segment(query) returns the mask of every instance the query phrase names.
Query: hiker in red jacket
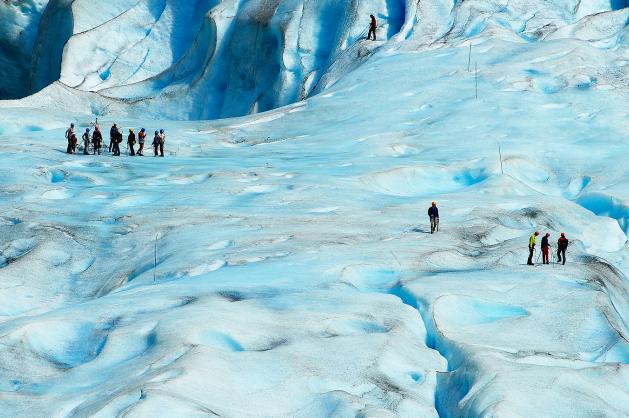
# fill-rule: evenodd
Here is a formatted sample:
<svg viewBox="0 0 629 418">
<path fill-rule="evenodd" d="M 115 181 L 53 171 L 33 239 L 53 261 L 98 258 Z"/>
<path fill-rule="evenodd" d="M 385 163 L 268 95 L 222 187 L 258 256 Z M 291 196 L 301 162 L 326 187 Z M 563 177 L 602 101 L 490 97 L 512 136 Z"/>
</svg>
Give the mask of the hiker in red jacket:
<svg viewBox="0 0 629 418">
<path fill-rule="evenodd" d="M 566 251 L 568 247 L 569 242 L 564 233 L 561 233 L 561 235 L 557 242 L 558 248 L 557 252 L 558 264 L 560 261 L 564 265 L 565 265 L 566 259 Z"/>
<path fill-rule="evenodd" d="M 368 36 L 367 40 L 371 39 L 371 35 L 373 34 L 373 40 L 376 41 L 376 32 L 377 24 L 375 16 L 372 14 L 371 16 L 370 14 L 371 20 Z"/>
</svg>

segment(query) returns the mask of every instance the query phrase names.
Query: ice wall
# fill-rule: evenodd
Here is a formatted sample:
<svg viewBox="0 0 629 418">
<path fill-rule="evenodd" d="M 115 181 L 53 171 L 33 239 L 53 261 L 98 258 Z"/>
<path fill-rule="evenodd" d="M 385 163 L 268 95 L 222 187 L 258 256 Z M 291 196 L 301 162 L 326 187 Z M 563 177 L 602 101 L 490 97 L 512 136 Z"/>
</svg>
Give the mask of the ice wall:
<svg viewBox="0 0 629 418">
<path fill-rule="evenodd" d="M 38 24 L 49 0 L 27 0 L 19 1 L 11 0 L 0 2 L 0 99 L 9 99 L 20 98 L 30 94 L 32 90 L 30 77 L 32 65 L 31 59 L 38 34 Z M 59 72 L 57 68 L 57 79 Z"/>
<path fill-rule="evenodd" d="M 395 48 L 401 44 L 422 48 L 464 41 L 485 32 L 513 42 L 536 42 L 564 37 L 577 37 L 575 31 L 600 14 L 616 13 L 616 18 L 597 17 L 604 22 L 613 22 L 601 46 L 614 47 L 626 31 L 626 18 L 620 2 L 605 0 L 582 2 L 578 0 L 516 0 L 504 5 L 484 0 L 453 1 L 383 0 L 198 0 L 191 1 L 155 0 L 95 2 L 90 0 L 31 1 L 0 3 L 0 16 L 7 17 L 0 26 L 2 73 L 7 75 L 0 80 L 0 98 L 22 97 L 40 90 L 58 79 L 65 85 L 80 91 L 98 93 L 94 100 L 112 99 L 110 109 L 121 105 L 134 116 L 179 119 L 211 119 L 257 113 L 292 103 L 324 90 L 386 45 Z M 364 40 L 371 12 L 379 19 L 378 43 Z"/>
</svg>

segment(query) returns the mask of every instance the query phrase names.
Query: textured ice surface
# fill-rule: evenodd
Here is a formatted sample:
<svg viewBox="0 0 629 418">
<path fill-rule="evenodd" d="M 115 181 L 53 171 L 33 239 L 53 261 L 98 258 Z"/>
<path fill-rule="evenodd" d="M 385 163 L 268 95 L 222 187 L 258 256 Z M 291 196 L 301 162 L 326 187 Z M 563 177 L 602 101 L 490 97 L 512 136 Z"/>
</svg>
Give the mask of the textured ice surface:
<svg viewBox="0 0 629 418">
<path fill-rule="evenodd" d="M 114 101 L 57 84 L 26 100 L 0 103 L 0 416 L 163 416 L 267 416 L 621 417 L 629 415 L 629 300 L 627 227 L 629 170 L 626 160 L 629 128 L 627 10 L 610 11 L 606 2 L 512 0 L 508 6 L 473 0 L 405 3 L 412 18 L 403 24 L 398 3 L 388 1 L 396 28 L 389 42 L 362 44 L 374 53 L 359 61 L 339 59 L 322 91 L 308 100 L 252 116 L 228 120 L 181 122 L 166 119 L 199 107 L 189 81 L 178 94 L 149 101 Z M 115 121 L 124 128 L 167 129 L 167 159 L 66 155 L 63 133 L 69 120 L 86 127 L 99 114 L 103 129 Z M 561 231 L 571 240 L 567 265 L 525 266 L 528 236 L 535 230 L 550 231 L 553 247 Z M 74 25 L 86 33 L 126 12 L 131 19 L 149 6 L 164 5 L 164 16 L 174 12 L 174 2 L 114 2 L 98 14 L 87 14 L 91 2 L 74 1 L 74 13 L 86 13 Z M 440 203 L 441 231 L 430 236 L 425 212 L 432 199 Z M 275 2 L 239 2 L 240 20 Z M 100 83 L 123 79 L 128 63 L 121 60 Z M 223 2 L 211 10 L 229 15 L 237 3 Z M 470 41 L 472 70 L 478 62 L 478 100 L 473 73 L 467 71 Z M 157 60 L 134 76 L 166 66 Z M 355 2 L 369 12 L 370 2 Z M 302 2 L 279 2 L 284 8 Z"/>
</svg>

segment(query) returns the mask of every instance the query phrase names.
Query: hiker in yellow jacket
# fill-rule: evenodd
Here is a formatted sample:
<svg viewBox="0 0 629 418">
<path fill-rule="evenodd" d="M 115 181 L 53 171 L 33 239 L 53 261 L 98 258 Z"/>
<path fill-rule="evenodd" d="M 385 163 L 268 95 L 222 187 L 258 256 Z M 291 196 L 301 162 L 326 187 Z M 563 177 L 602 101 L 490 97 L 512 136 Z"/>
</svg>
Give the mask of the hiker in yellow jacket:
<svg viewBox="0 0 629 418">
<path fill-rule="evenodd" d="M 537 231 L 531 235 L 529 241 L 529 255 L 527 263 L 529 265 L 534 265 L 533 261 L 534 251 L 536 243 L 536 237 L 540 235 L 539 231 Z"/>
</svg>

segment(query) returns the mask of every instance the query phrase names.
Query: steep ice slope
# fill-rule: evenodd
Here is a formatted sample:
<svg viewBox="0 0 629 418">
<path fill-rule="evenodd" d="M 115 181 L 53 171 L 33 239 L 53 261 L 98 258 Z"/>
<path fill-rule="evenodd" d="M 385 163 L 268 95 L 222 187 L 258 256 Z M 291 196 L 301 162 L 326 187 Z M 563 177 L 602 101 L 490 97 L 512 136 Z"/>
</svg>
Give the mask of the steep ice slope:
<svg viewBox="0 0 629 418">
<path fill-rule="evenodd" d="M 39 21 L 48 2 L 47 0 L 23 0 L 21 1 L 5 1 L 0 3 L 0 99 L 12 99 L 25 97 L 35 91 L 32 87 L 32 69 L 34 65 L 31 57 L 38 55 L 34 51 L 37 40 Z M 57 81 L 60 69 L 60 60 L 56 69 L 57 77 L 48 83 Z"/>
<path fill-rule="evenodd" d="M 18 83 L 6 82 L 0 98 L 24 97 L 59 79 L 68 86 L 85 91 L 97 91 L 106 96 L 125 99 L 149 99 L 157 96 L 174 101 L 169 116 L 189 118 L 210 118 L 238 115 L 267 110 L 302 99 L 313 90 L 340 52 L 356 44 L 356 40 L 365 35 L 370 13 L 376 13 L 380 20 L 381 39 L 393 38 L 412 15 L 406 12 L 411 0 L 357 0 L 348 2 L 291 0 L 255 1 L 225 0 L 198 0 L 192 1 L 156 0 L 96 2 L 85 0 L 43 0 L 36 2 L 12 2 L 1 4 L 0 40 L 6 47 L 3 54 L 8 58 L 4 70 L 8 75 L 20 79 Z M 185 106 L 177 113 L 173 110 L 177 106 Z"/>
<path fill-rule="evenodd" d="M 97 2 L 86 0 L 56 0 L 49 3 L 39 25 L 20 28 L 34 46 L 25 49 L 25 58 L 33 51 L 30 71 L 26 72 L 28 60 L 6 68 L 29 78 L 16 86 L 25 93 L 37 91 L 59 78 L 63 84 L 79 90 L 98 92 L 100 96 L 114 99 L 100 111 L 107 113 L 122 104 L 134 115 L 183 119 L 208 119 L 243 115 L 268 110 L 295 102 L 323 90 L 364 61 L 388 39 L 390 45 L 412 43 L 425 46 L 438 42 L 457 43 L 484 31 L 519 42 L 533 42 L 551 38 L 579 36 L 586 40 L 591 27 L 596 33 L 605 32 L 604 41 L 615 42 L 609 31 L 620 32 L 626 23 L 621 12 L 613 19 L 606 13 L 619 5 L 605 0 L 566 0 L 562 1 L 522 0 L 500 3 L 484 0 L 420 2 L 416 0 L 367 0 L 339 1 L 275 0 L 271 1 L 203 0 L 188 1 L 156 0 Z M 379 43 L 364 42 L 370 12 L 379 17 Z M 37 22 L 42 5 L 22 19 L 26 22 Z M 13 9 L 0 5 L 0 11 Z"/>
</svg>

